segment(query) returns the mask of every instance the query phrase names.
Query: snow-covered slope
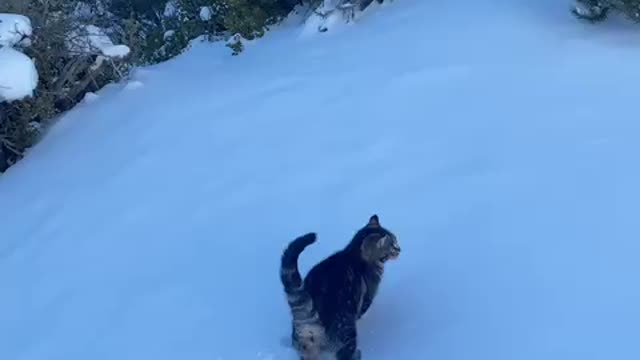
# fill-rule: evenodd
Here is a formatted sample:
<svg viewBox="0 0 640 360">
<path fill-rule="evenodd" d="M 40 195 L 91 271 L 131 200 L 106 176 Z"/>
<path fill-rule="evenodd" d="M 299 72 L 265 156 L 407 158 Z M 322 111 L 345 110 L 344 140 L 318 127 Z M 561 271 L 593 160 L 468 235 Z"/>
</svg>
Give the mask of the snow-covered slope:
<svg viewBox="0 0 640 360">
<path fill-rule="evenodd" d="M 278 278 L 279 255 L 287 242 L 304 232 L 317 230 L 320 240 L 300 258 L 303 270 L 344 245 L 373 212 L 398 236 L 404 254 L 390 265 L 378 298 L 359 328 L 363 359 L 514 360 L 566 359 L 631 360 L 640 358 L 639 228 L 640 178 L 637 110 L 640 54 L 638 30 L 616 25 L 586 26 L 569 16 L 566 4 L 556 1 L 456 1 L 397 0 L 380 8 L 375 7 L 354 26 L 343 26 L 315 35 L 293 23 L 252 44 L 237 58 L 221 45 L 200 45 L 173 61 L 138 72 L 132 84 L 112 86 L 64 117 L 29 155 L 0 179 L 0 358 L 9 360 L 296 359 L 294 352 L 283 344 L 289 333 L 289 314 Z"/>
</svg>

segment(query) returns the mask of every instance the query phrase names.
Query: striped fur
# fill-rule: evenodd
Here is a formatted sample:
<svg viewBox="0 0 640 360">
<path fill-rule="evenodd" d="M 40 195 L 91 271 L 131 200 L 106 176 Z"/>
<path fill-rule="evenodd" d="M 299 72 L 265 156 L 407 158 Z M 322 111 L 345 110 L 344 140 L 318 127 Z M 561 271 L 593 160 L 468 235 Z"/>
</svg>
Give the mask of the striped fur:
<svg viewBox="0 0 640 360">
<path fill-rule="evenodd" d="M 316 241 L 316 233 L 309 233 L 292 241 L 282 255 L 280 275 L 291 311 L 293 319 L 292 341 L 295 348 L 301 354 L 302 359 L 309 360 L 318 358 L 323 350 L 322 345 L 326 342 L 324 328 L 320 322 L 318 314 L 314 307 L 310 294 L 305 289 L 298 267 L 298 260 L 299 256 L 305 248 Z"/>
<path fill-rule="evenodd" d="M 321 353 L 326 352 L 333 353 L 338 360 L 360 360 L 360 351 L 357 347 L 356 321 L 370 308 L 383 276 L 385 261 L 399 257 L 400 250 L 395 235 L 380 226 L 378 218 L 375 214 L 369 220 L 366 226 L 359 230 L 347 246 L 314 266 L 303 281 L 298 269 L 298 258 L 305 248 L 316 241 L 316 233 L 309 233 L 298 238 L 291 242 L 282 255 L 280 275 L 292 314 L 292 341 L 302 360 L 318 360 Z"/>
<path fill-rule="evenodd" d="M 312 301 L 310 295 L 306 292 L 298 267 L 298 259 L 300 255 L 306 247 L 312 244 L 316 241 L 316 233 L 309 233 L 292 241 L 282 255 L 280 276 L 294 319 L 309 319 L 318 316 L 313 307 Z"/>
</svg>

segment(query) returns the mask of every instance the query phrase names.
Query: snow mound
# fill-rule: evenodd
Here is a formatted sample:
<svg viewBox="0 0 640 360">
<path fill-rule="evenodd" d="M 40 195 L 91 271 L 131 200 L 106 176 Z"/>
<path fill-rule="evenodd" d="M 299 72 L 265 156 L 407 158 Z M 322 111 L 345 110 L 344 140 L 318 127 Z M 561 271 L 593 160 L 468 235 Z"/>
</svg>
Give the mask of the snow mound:
<svg viewBox="0 0 640 360">
<path fill-rule="evenodd" d="M 140 88 L 144 86 L 143 82 L 137 80 L 133 80 L 133 81 L 128 82 L 125 87 L 125 89 L 130 90 L 134 90 Z"/>
<path fill-rule="evenodd" d="M 130 52 L 130 48 L 125 45 L 115 45 L 102 29 L 93 25 L 88 25 L 84 27 L 82 33 L 74 32 L 70 37 L 68 42 L 69 50 L 82 53 L 88 53 L 93 54 L 98 53 L 107 57 L 118 58 L 127 56 Z"/>
<path fill-rule="evenodd" d="M 34 63 L 29 57 L 18 51 L 8 47 L 4 47 L 0 49 L 0 101 L 9 101 L 18 100 L 32 95 L 33 91 L 36 87 L 38 82 L 38 74 Z"/>
<path fill-rule="evenodd" d="M 17 14 L 12 14 L 0 13 L 0 46 L 13 46 L 21 42 L 24 38 L 32 35 L 32 26 L 29 18 L 25 16 Z"/>
<path fill-rule="evenodd" d="M 84 103 L 90 103 L 98 99 L 99 97 L 100 96 L 92 92 L 87 92 L 84 97 L 83 100 Z"/>
</svg>

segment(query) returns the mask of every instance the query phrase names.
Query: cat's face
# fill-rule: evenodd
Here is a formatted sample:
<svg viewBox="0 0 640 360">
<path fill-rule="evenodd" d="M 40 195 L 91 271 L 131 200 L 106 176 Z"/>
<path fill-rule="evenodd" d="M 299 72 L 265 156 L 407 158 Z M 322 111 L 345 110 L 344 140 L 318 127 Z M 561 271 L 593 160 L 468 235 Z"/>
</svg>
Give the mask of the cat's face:
<svg viewBox="0 0 640 360">
<path fill-rule="evenodd" d="M 363 239 L 361 246 L 362 257 L 367 261 L 384 263 L 389 260 L 397 259 L 400 255 L 401 249 L 395 235 L 391 232 L 380 225 L 378 217 L 374 215 L 370 218 L 368 223 L 360 232 Z"/>
</svg>

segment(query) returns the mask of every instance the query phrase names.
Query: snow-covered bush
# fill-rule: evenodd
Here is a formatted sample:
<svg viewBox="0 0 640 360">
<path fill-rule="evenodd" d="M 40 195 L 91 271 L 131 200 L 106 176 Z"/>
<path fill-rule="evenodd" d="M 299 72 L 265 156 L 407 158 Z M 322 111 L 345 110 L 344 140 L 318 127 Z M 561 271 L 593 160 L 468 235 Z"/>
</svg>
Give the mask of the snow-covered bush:
<svg viewBox="0 0 640 360">
<path fill-rule="evenodd" d="M 4 14 L 0 14 L 0 46 L 10 47 L 21 43 L 26 38 L 32 35 L 32 27 L 30 19 L 24 15 L 3 13 Z"/>
<path fill-rule="evenodd" d="M 633 21 L 640 22 L 640 0 L 576 0 L 576 2 L 572 12 L 581 19 L 585 19 L 594 22 L 598 22 L 606 19 L 610 11 L 614 11 L 622 14 Z"/>
<path fill-rule="evenodd" d="M 297 0 L 173 0 L 168 2 L 162 12 L 156 12 L 152 19 L 145 21 L 138 21 L 137 26 L 140 32 L 139 38 L 143 40 L 142 52 L 148 63 L 165 60 L 178 54 L 186 48 L 191 40 L 201 37 L 210 41 L 227 40 L 239 37 L 249 40 L 263 36 L 266 30 L 289 14 L 300 1 Z M 241 48 L 234 48 L 238 52 Z"/>
<path fill-rule="evenodd" d="M 0 102 L 18 100 L 32 95 L 37 84 L 38 78 L 37 71 L 33 62 L 29 57 L 18 51 L 13 48 L 15 46 L 28 46 L 28 38 L 32 33 L 32 28 L 30 19 L 22 15 L 12 14 L 0 13 Z"/>
<path fill-rule="evenodd" d="M 3 104 L 23 99 L 32 96 L 38 82 L 38 74 L 33 60 L 13 47 L 29 46 L 29 37 L 32 33 L 32 27 L 30 19 L 22 15 L 14 14 L 0 13 L 0 171 L 4 170 L 7 166 L 8 159 L 7 152 L 17 153 L 22 146 L 19 141 L 27 137 L 15 135 L 26 130 L 28 126 L 23 126 L 8 115 L 4 108 Z"/>
<path fill-rule="evenodd" d="M 308 14 L 305 21 L 305 32 L 310 31 L 327 32 L 332 25 L 342 22 L 348 23 L 357 19 L 374 1 L 374 0 L 303 0 Z M 385 0 L 375 0 L 378 4 L 382 4 Z M 310 30 L 315 28 L 317 30 Z"/>
<path fill-rule="evenodd" d="M 0 89 L 5 89 L 0 95 L 0 147 L 0 172 L 23 156 L 24 151 L 36 141 L 40 131 L 56 114 L 69 109 L 78 103 L 88 91 L 95 91 L 110 82 L 126 75 L 128 67 L 124 57 L 128 54 L 128 47 L 114 44 L 102 29 L 92 24 L 98 23 L 100 15 L 92 11 L 92 6 L 79 7 L 80 1 L 52 0 L 44 2 L 37 0 L 0 2 L 0 12 L 3 18 L 12 20 L 2 22 L 3 26 L 21 30 L 8 37 L 4 31 L 1 40 L 5 46 L 0 53 Z M 30 27 L 24 26 L 25 22 L 19 19 L 28 19 Z M 22 73 L 21 81 L 15 77 Z M 11 45 L 16 49 L 9 49 L 6 45 Z"/>
<path fill-rule="evenodd" d="M 302 2 L 313 10 L 323 13 L 336 11 L 336 10 L 353 15 L 354 11 L 363 11 L 370 5 L 375 1 L 373 0 L 302 0 Z M 381 4 L 385 0 L 375 0 L 376 2 Z"/>
</svg>

